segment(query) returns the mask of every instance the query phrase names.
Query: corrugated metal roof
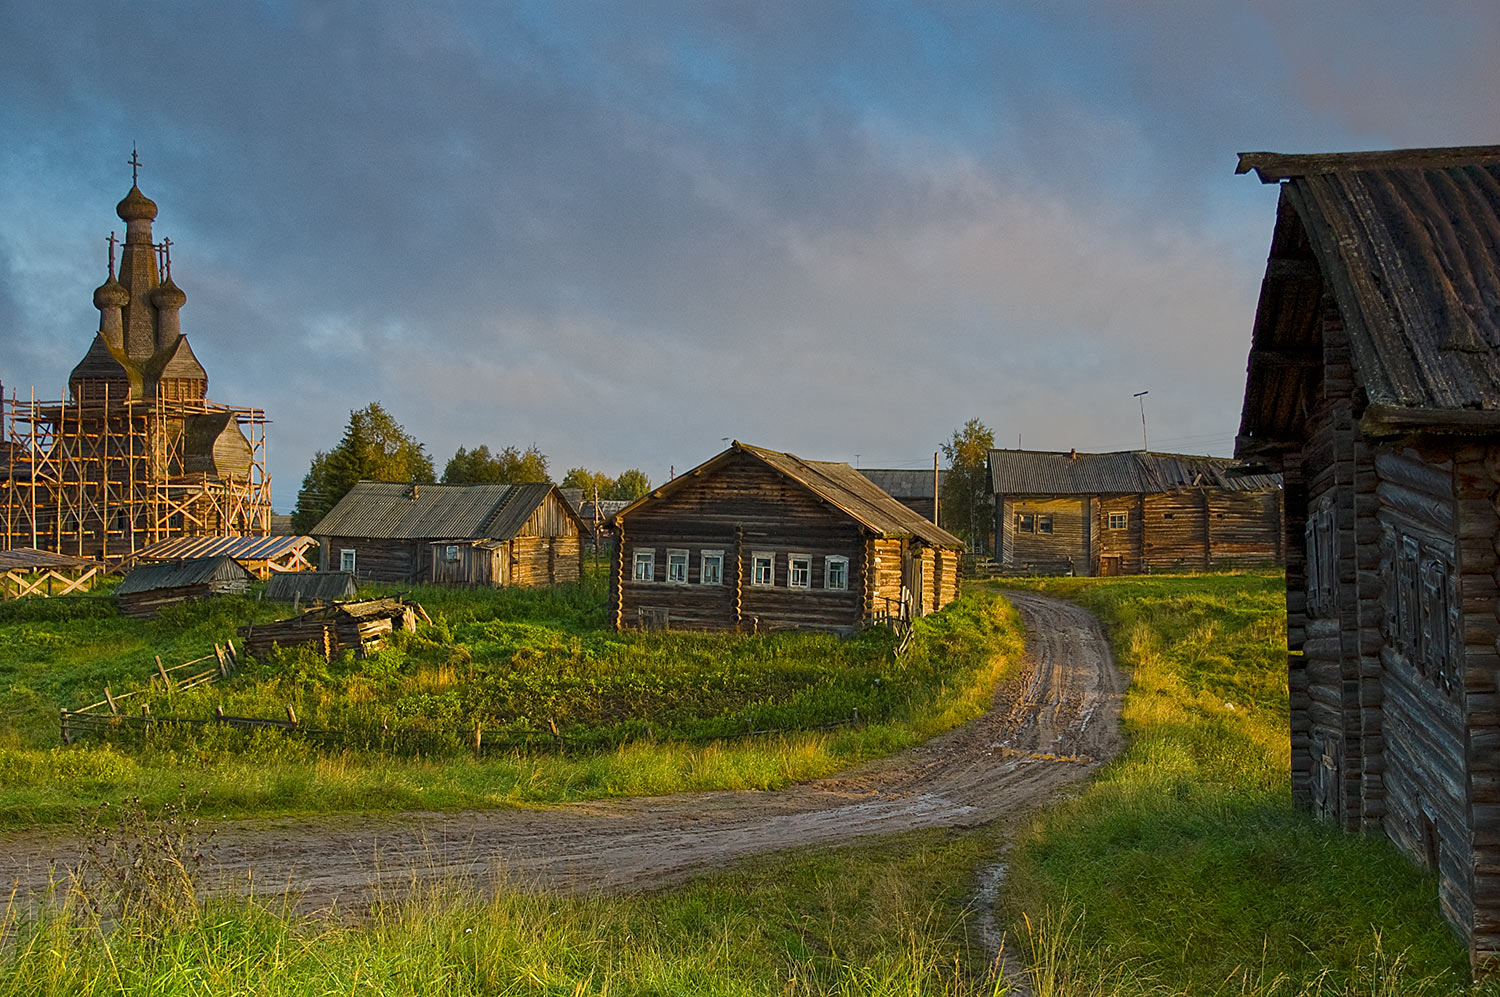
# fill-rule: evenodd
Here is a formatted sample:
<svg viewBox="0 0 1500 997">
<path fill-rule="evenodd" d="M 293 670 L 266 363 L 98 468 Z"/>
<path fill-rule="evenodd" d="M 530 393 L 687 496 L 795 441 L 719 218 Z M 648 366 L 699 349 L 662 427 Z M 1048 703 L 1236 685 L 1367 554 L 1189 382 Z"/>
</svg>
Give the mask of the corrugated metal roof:
<svg viewBox="0 0 1500 997">
<path fill-rule="evenodd" d="M 792 454 L 764 449 L 735 441 L 730 448 L 696 468 L 677 477 L 630 505 L 616 516 L 627 516 L 636 507 L 675 490 L 694 480 L 698 471 L 708 473 L 737 453 L 750 454 L 839 509 L 867 528 L 884 537 L 916 537 L 940 547 L 963 548 L 963 542 L 905 506 L 846 463 L 803 460 Z"/>
<path fill-rule="evenodd" d="M 1254 169 L 1264 182 L 1285 182 L 1254 327 L 1240 447 L 1246 454 L 1298 435 L 1306 400 L 1322 365 L 1320 295 L 1325 287 L 1332 293 L 1348 334 L 1353 362 L 1369 402 L 1366 418 L 1393 425 L 1500 424 L 1500 150 L 1500 146 L 1303 156 L 1242 154 L 1238 172 Z"/>
<path fill-rule="evenodd" d="M 192 558 L 174 562 L 142 565 L 130 571 L 114 592 L 117 596 L 146 591 L 191 586 L 215 581 L 254 580 L 254 576 L 232 558 L 225 556 Z"/>
<path fill-rule="evenodd" d="M 1281 483 L 1278 475 L 1253 474 L 1239 475 L 1229 473 L 1237 462 L 1227 458 L 1127 451 L 1108 453 L 1051 452 L 997 449 L 989 452 L 991 486 L 996 495 L 1066 495 L 1155 494 L 1196 487 L 1211 487 L 1235 491 L 1255 491 L 1279 488 Z"/>
<path fill-rule="evenodd" d="M 311 530 L 314 536 L 362 537 L 376 539 L 504 539 L 514 536 L 555 487 L 549 483 L 519 484 L 468 484 L 460 485 L 392 483 L 361 481 Z"/>
<path fill-rule="evenodd" d="M 98 561 L 30 548 L 17 548 L 9 550 L 0 551 L 0 573 L 15 570 L 27 571 L 42 570 L 53 568 L 68 569 L 102 566 Z"/>
<path fill-rule="evenodd" d="M 182 536 L 160 541 L 138 551 L 134 557 L 143 561 L 158 561 L 200 557 L 227 556 L 244 561 L 274 560 L 289 553 L 303 551 L 316 544 L 312 537 L 299 535 L 289 536 Z"/>
</svg>

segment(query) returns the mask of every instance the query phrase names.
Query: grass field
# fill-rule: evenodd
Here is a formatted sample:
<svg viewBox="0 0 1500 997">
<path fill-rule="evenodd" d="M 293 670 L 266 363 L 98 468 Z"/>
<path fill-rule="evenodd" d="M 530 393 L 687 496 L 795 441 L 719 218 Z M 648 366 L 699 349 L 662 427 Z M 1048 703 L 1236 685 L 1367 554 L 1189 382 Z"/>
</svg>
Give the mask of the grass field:
<svg viewBox="0 0 1500 997">
<path fill-rule="evenodd" d="M 1444 994 L 1461 992 L 1467 973 L 1466 952 L 1438 917 L 1435 882 L 1383 841 L 1352 837 L 1318 824 L 1290 806 L 1282 578 L 1278 574 L 1171 578 L 1044 580 L 1027 587 L 1081 603 L 1104 619 L 1120 662 L 1133 676 L 1123 719 L 1130 747 L 1077 798 L 1048 812 L 1014 850 L 1005 914 L 1056 994 Z"/>
<path fill-rule="evenodd" d="M 853 638 L 790 633 L 757 636 L 614 632 L 603 627 L 603 589 L 594 583 L 541 590 L 417 590 L 434 622 L 368 658 L 329 661 L 293 650 L 250 665 L 228 682 L 178 694 L 157 690 L 148 698 L 152 715 L 209 718 L 217 707 L 234 716 L 281 717 L 289 704 L 304 725 L 354 734 L 328 742 L 267 731 L 250 734 L 219 726 L 196 726 L 59 748 L 58 708 L 98 700 L 106 683 L 117 693 L 143 684 L 158 653 L 167 664 L 199 656 L 243 623 L 270 618 L 278 610 L 250 599 L 227 599 L 173 610 L 153 622 L 119 618 L 104 599 L 33 600 L 0 605 L 0 828 L 71 821 L 80 803 L 135 796 L 157 803 L 177 798 L 185 785 L 209 815 L 471 808 L 692 790 L 776 788 L 907 746 L 982 713 L 997 679 L 1017 656 L 1022 640 L 1013 610 L 990 596 L 973 597 L 919 623 L 912 647 L 897 659 L 890 633 L 873 629 Z M 542 730 L 537 751 L 506 749 L 508 735 Z M 481 723 L 489 750 L 475 757 L 471 733 Z M 388 750 L 365 750 L 377 733 Z M 564 750 L 552 750 L 554 726 Z"/>
</svg>

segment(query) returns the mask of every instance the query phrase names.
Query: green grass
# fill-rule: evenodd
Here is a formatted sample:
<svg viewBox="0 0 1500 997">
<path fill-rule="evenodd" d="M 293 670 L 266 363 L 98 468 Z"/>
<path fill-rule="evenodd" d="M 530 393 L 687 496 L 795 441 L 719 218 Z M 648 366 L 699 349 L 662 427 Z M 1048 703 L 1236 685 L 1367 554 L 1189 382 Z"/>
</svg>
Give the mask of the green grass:
<svg viewBox="0 0 1500 997">
<path fill-rule="evenodd" d="M 370 918 L 356 924 L 300 917 L 274 905 L 216 901 L 202 908 L 146 903 L 126 911 L 91 915 L 75 893 L 62 912 L 35 919 L 0 911 L 0 995 L 103 994 L 533 994 L 808 994 L 975 995 L 996 993 L 986 956 L 968 943 L 971 912 L 965 901 L 970 870 L 991 856 L 985 835 L 923 832 L 845 848 L 754 859 L 666 893 L 609 898 L 559 898 L 518 891 L 485 892 L 453 887 L 378 906 Z"/>
<path fill-rule="evenodd" d="M 1283 587 L 1279 574 L 1036 581 L 1027 587 L 1081 603 L 1104 619 L 1119 661 L 1133 678 L 1123 711 L 1129 749 L 1079 796 L 1052 809 L 1017 843 L 1004 911 L 1038 966 L 1051 974 L 1042 992 L 1060 994 L 1146 994 L 1455 993 L 1467 975 L 1466 953 L 1438 915 L 1434 880 L 1382 841 L 1345 835 L 1290 807 Z"/>
<path fill-rule="evenodd" d="M 178 608 L 153 622 L 118 618 L 104 600 L 37 600 L 0 606 L 0 828 L 70 821 L 80 804 L 137 795 L 154 803 L 174 799 L 185 784 L 211 816 L 417 809 L 459 809 L 713 789 L 773 789 L 909 746 L 983 712 L 995 683 L 1020 652 L 1021 634 L 1013 609 L 991 596 L 971 597 L 919 622 L 911 649 L 898 660 L 890 634 L 876 629 L 851 638 L 811 634 L 729 635 L 613 632 L 603 627 L 602 588 L 591 583 L 540 590 L 421 589 L 413 593 L 435 621 L 369 658 L 327 661 L 303 651 L 285 651 L 249 665 L 229 682 L 178 694 L 157 690 L 147 697 L 153 716 L 283 716 L 289 704 L 305 726 L 352 733 L 329 741 L 210 725 L 120 733 L 108 743 L 92 736 L 73 748 L 58 747 L 57 708 L 96 700 L 107 682 L 116 694 L 144 683 L 156 652 L 169 664 L 200 655 L 241 623 L 288 611 L 240 598 Z M 508 747 L 507 738 L 557 726 L 564 751 L 544 732 L 537 751 Z M 476 758 L 471 747 L 475 723 L 482 725 L 487 750 Z"/>
</svg>

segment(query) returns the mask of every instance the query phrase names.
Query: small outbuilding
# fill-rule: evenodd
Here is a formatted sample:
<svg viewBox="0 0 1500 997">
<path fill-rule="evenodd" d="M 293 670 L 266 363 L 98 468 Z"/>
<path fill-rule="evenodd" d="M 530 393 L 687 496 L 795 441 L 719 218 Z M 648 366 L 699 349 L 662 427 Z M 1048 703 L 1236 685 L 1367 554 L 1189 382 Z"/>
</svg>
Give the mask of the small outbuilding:
<svg viewBox="0 0 1500 997">
<path fill-rule="evenodd" d="M 618 541 L 611 577 L 611 619 L 616 627 L 651 626 L 707 630 L 813 629 L 846 632 L 883 619 L 906 621 L 945 606 L 957 596 L 961 541 L 903 505 L 846 463 L 811 461 L 735 441 L 729 449 L 640 498 L 613 517 Z"/>
<path fill-rule="evenodd" d="M 1437 874 L 1442 912 L 1467 939 L 1476 968 L 1500 958 L 1500 585 L 1500 146 L 1330 155 L 1242 154 L 1238 169 L 1280 186 L 1280 199 L 1252 335 L 1237 455 L 1284 475 L 1287 546 L 1286 584 L 1292 794 L 1297 804 L 1354 832 L 1381 833 Z"/>
<path fill-rule="evenodd" d="M 479 586 L 530 586 L 579 580 L 582 572 L 582 522 L 555 485 L 548 483 L 512 484 L 415 484 L 359 481 L 311 531 L 320 544 L 319 571 L 346 571 L 359 579 Z"/>
<path fill-rule="evenodd" d="M 244 641 L 245 650 L 258 658 L 265 658 L 274 647 L 308 647 L 330 660 L 347 649 L 362 657 L 382 648 L 395 631 L 415 632 L 420 607 L 393 596 L 369 600 L 332 603 L 314 608 L 288 619 L 238 628 L 237 633 Z"/>
<path fill-rule="evenodd" d="M 994 500 L 995 561 L 1002 572 L 1097 576 L 1169 571 L 1203 571 L 1283 563 L 1280 479 L 1275 474 L 1238 473 L 1234 459 L 1137 451 L 1091 453 L 993 449 L 987 459 Z"/>
<path fill-rule="evenodd" d="M 133 568 L 116 588 L 115 594 L 120 611 L 126 615 L 146 618 L 155 616 L 166 606 L 228 594 L 245 594 L 255 577 L 231 557 L 217 556 L 143 565 Z"/>
<path fill-rule="evenodd" d="M 935 523 L 941 524 L 940 496 L 949 472 L 944 469 L 876 469 L 860 468 L 859 472 L 910 510 Z"/>
<path fill-rule="evenodd" d="M 303 605 L 351 600 L 357 595 L 357 584 L 353 574 L 346 572 L 301 571 L 276 574 L 267 581 L 262 595 L 267 601 L 293 602 Z"/>
</svg>

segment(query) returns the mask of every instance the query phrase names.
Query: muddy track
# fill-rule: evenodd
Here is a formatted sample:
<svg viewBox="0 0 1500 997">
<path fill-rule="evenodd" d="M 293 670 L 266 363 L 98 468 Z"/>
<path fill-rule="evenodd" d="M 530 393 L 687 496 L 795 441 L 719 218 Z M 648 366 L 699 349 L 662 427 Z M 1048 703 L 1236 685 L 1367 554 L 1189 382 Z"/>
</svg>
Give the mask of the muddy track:
<svg viewBox="0 0 1500 997">
<path fill-rule="evenodd" d="M 218 825 L 207 872 L 226 889 L 264 894 L 291 892 L 302 910 L 363 908 L 374 893 L 394 895 L 421 881 L 458 877 L 483 884 L 504 876 L 511 883 L 566 890 L 616 890 L 660 885 L 753 854 L 922 828 L 967 827 L 1024 816 L 1121 750 L 1118 722 L 1123 683 L 1097 619 L 1076 606 L 1029 593 L 1009 593 L 1028 630 L 1026 661 L 997 692 L 993 710 L 974 722 L 901 754 L 824 779 L 773 792 L 715 792 L 570 804 L 543 809 L 234 821 Z M 0 884 L 17 883 L 23 896 L 43 890 L 52 869 L 77 855 L 68 839 L 40 833 L 0 835 Z"/>
</svg>

